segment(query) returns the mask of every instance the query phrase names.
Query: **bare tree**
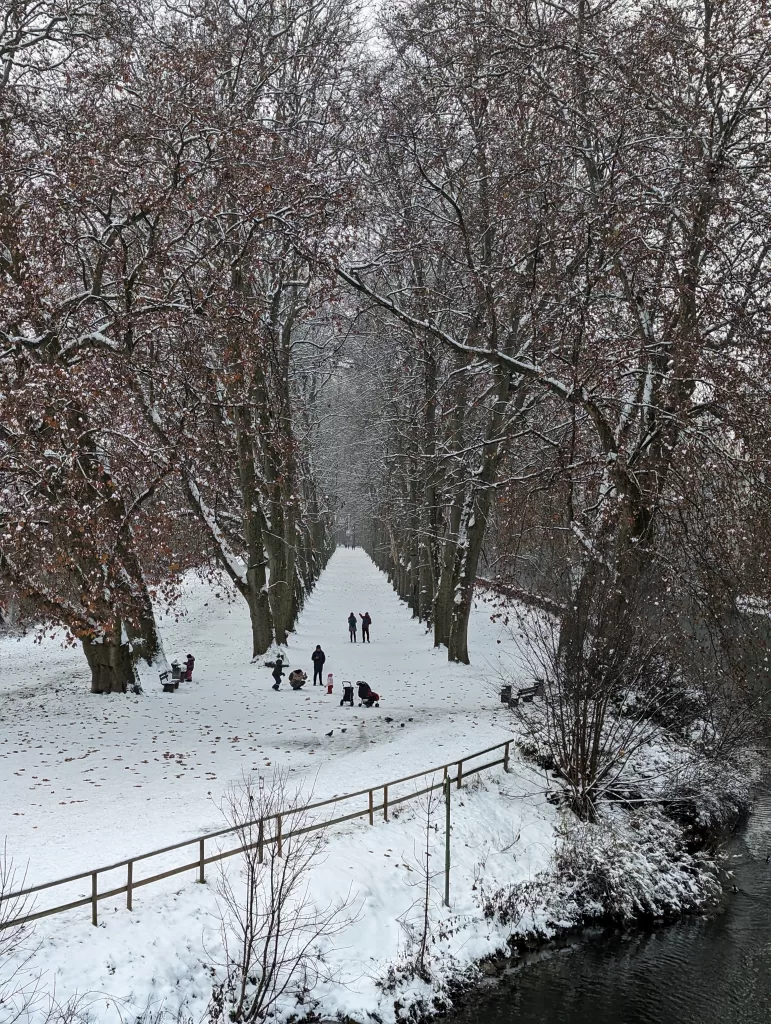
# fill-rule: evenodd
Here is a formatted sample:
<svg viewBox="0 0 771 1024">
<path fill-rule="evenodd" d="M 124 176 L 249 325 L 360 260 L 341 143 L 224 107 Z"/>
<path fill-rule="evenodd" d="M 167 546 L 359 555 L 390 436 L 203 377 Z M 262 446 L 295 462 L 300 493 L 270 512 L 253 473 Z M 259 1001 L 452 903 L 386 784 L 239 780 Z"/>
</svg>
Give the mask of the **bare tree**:
<svg viewBox="0 0 771 1024">
<path fill-rule="evenodd" d="M 626 603 L 624 620 L 613 623 L 616 642 L 603 640 L 602 615 L 616 614 L 612 594 L 597 595 L 582 638 L 582 672 L 568 671 L 560 645 L 560 618 L 528 609 L 518 615 L 519 634 L 525 637 L 527 656 L 542 687 L 542 696 L 532 703 L 516 705 L 516 713 L 525 728 L 529 750 L 552 767 L 568 789 L 571 805 L 579 816 L 593 819 L 597 802 L 611 789 L 627 790 L 631 782 L 625 775 L 627 767 L 638 751 L 660 728 L 661 716 L 677 698 L 681 686 L 674 647 L 676 639 L 661 617 L 654 617 L 642 600 Z"/>
<path fill-rule="evenodd" d="M 0 854 L 0 1024 L 14 1024 L 38 1003 L 40 996 L 40 974 L 31 968 L 31 961 L 35 951 L 31 944 L 31 930 L 29 925 L 10 923 L 29 914 L 31 905 L 28 897 L 11 895 L 24 887 L 24 873 L 16 868 L 4 841 Z"/>
<path fill-rule="evenodd" d="M 414 861 L 418 878 L 411 884 L 418 888 L 419 894 L 415 901 L 399 919 L 411 945 L 410 958 L 414 972 L 425 981 L 430 980 L 430 972 L 427 965 L 427 956 L 432 937 L 433 881 L 437 874 L 432 865 L 433 854 L 432 845 L 439 828 L 437 817 L 442 801 L 442 788 L 430 791 L 419 799 L 416 812 L 420 819 L 422 828 L 421 843 L 414 849 Z"/>
<path fill-rule="evenodd" d="M 383 104 L 382 162 L 366 161 L 383 228 L 370 234 L 341 270 L 348 283 L 411 333 L 457 354 L 459 375 L 474 376 L 487 364 L 490 396 L 506 381 L 508 396 L 538 402 L 529 424 L 555 452 L 554 470 L 564 491 L 558 524 L 573 571 L 561 623 L 561 655 L 583 673 L 581 642 L 599 590 L 615 593 L 616 607 L 595 620 L 622 639 L 625 602 L 641 576 L 659 586 L 660 521 L 678 493 L 677 466 L 696 438 L 710 439 L 715 454 L 742 420 L 768 352 L 762 334 L 764 288 L 769 276 L 768 209 L 762 198 L 770 173 L 767 119 L 769 45 L 767 33 L 757 31 L 752 2 L 697 0 L 676 6 L 653 0 L 641 9 L 625 3 L 509 4 L 451 0 L 442 4 L 415 3 L 388 16 L 388 44 L 377 94 Z M 502 453 L 516 474 L 516 447 L 493 420 L 472 478 L 487 496 L 465 507 L 469 529 L 460 531 L 466 566 L 476 568 L 474 535 L 488 524 Z M 451 599 L 463 610 L 467 584 L 454 584 Z M 464 410 L 463 389 L 457 391 L 456 415 Z"/>
<path fill-rule="evenodd" d="M 236 879 L 223 869 L 217 883 L 223 947 L 225 951 L 224 980 L 216 984 L 209 1009 L 212 1021 L 262 1021 L 293 986 L 302 998 L 325 972 L 322 943 L 340 932 L 353 920 L 351 894 L 320 907 L 314 902 L 309 889 L 311 871 L 322 856 L 326 841 L 325 830 L 311 828 L 316 822 L 308 806 L 311 800 L 291 785 L 286 772 L 277 771 L 267 785 L 250 776 L 230 788 L 222 804 L 223 815 L 238 837 L 241 850 Z"/>
</svg>

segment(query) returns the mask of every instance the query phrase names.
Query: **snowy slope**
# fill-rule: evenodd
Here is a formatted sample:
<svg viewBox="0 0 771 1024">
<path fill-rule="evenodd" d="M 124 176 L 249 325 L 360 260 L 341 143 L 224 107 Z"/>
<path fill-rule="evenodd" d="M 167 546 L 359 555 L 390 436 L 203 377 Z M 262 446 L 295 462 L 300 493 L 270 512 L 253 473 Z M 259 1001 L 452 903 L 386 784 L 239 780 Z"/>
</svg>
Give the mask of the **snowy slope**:
<svg viewBox="0 0 771 1024">
<path fill-rule="evenodd" d="M 196 657 L 194 681 L 168 696 L 151 680 L 143 696 L 90 695 L 87 667 L 80 649 L 63 649 L 61 635 L 36 643 L 34 636 L 0 641 L 0 828 L 16 858 L 28 864 L 29 879 L 42 882 L 168 844 L 220 826 L 217 804 L 226 785 L 246 772 L 282 766 L 310 779 L 319 798 L 377 783 L 489 746 L 509 735 L 510 725 L 495 699 L 502 671 L 524 680 L 527 674 L 505 631 L 490 621 L 490 609 L 480 600 L 470 628 L 471 667 L 450 665 L 362 550 L 337 550 L 304 609 L 289 647 L 290 667 L 301 666 L 311 674 L 310 653 L 321 642 L 335 680 L 333 696 L 308 683 L 303 691 L 272 691 L 270 669 L 250 662 L 250 629 L 244 601 L 218 599 L 210 585 L 188 578 L 180 604 L 160 623 L 169 657 L 191 651 Z M 365 678 L 383 697 L 380 709 L 339 708 L 341 680 Z M 346 619 L 351 610 L 373 615 L 372 644 L 348 642 Z"/>
<path fill-rule="evenodd" d="M 275 767 L 288 768 L 316 799 L 378 783 L 479 750 L 509 736 L 512 725 L 496 700 L 501 674 L 525 679 L 525 670 L 504 631 L 490 619 L 493 608 L 480 599 L 471 626 L 472 667 L 450 666 L 362 550 L 337 551 L 304 610 L 289 647 L 290 665 L 310 668 L 310 651 L 321 642 L 335 680 L 333 696 L 320 687 L 273 692 L 268 668 L 251 663 L 247 612 L 241 601 L 218 599 L 210 585 L 188 578 L 180 604 L 161 621 L 168 655 L 196 655 L 195 681 L 166 696 L 151 679 L 143 696 L 91 696 L 83 656 L 53 635 L 38 643 L 33 636 L 0 642 L 0 828 L 17 863 L 28 865 L 28 883 L 53 879 L 223 826 L 218 804 L 226 786 L 248 771 L 269 776 Z M 44 985 L 62 1001 L 79 992 L 97 1020 L 120 1021 L 149 1003 L 176 1010 L 183 1002 L 196 1019 L 203 1014 L 212 986 L 206 965 L 220 956 L 213 888 L 179 876 L 136 894 L 133 914 L 117 898 L 100 904 L 100 928 L 91 927 L 87 907 L 39 923 L 34 938 L 41 944 L 29 967 L 45 971 Z M 320 902 L 352 891 L 357 919 L 327 951 L 333 980 L 318 989 L 326 1011 L 363 1016 L 371 1007 L 393 1017 L 392 998 L 380 988 L 389 966 L 405 952 L 406 932 L 400 921 L 415 900 L 416 853 L 423 828 L 419 807 L 410 804 L 390 821 L 372 828 L 359 821 L 335 830 L 309 884 Z M 441 878 L 432 892 L 433 915 L 454 922 L 441 959 L 466 963 L 501 946 L 505 932 L 483 922 L 479 888 L 531 877 L 549 863 L 557 813 L 540 795 L 545 780 L 519 763 L 510 777 L 495 769 L 455 798 L 453 909 L 439 910 Z M 380 709 L 339 708 L 342 679 L 366 679 L 383 697 Z M 350 644 L 345 620 L 350 611 L 372 614 L 372 644 Z M 439 864 L 442 834 L 431 835 Z M 74 884 L 71 896 L 82 895 L 82 883 Z"/>
<path fill-rule="evenodd" d="M 223 600 L 210 585 L 189 577 L 178 606 L 161 621 L 169 656 L 196 654 L 195 681 L 169 696 L 150 678 L 143 696 L 91 696 L 83 656 L 54 637 L 0 641 L 0 836 L 31 884 L 100 866 L 224 826 L 218 806 L 227 787 L 249 772 L 269 778 L 280 767 L 316 800 L 386 782 L 472 753 L 510 737 L 514 725 L 496 697 L 502 680 L 526 683 L 528 672 L 509 628 L 497 623 L 496 600 L 479 597 L 470 622 L 471 667 L 451 665 L 362 551 L 338 550 L 307 603 L 289 647 L 289 666 L 311 669 L 310 653 L 321 642 L 336 683 L 331 697 L 321 687 L 273 692 L 269 668 L 251 662 L 247 611 L 240 600 Z M 443 908 L 444 809 L 438 808 L 429 831 L 419 801 L 393 810 L 391 822 L 348 822 L 330 831 L 323 856 L 308 874 L 309 895 L 319 907 L 350 894 L 354 919 L 322 948 L 327 976 L 300 1008 L 289 991 L 278 1006 L 281 1021 L 310 1010 L 396 1024 L 416 999 L 431 1004 L 446 982 L 479 959 L 503 949 L 511 933 L 548 935 L 603 910 L 599 904 L 585 912 L 580 880 L 559 880 L 549 873 L 573 823 L 546 798 L 553 783 L 513 751 L 510 775 L 493 768 L 452 793 L 452 906 Z M 42 974 L 41 992 L 53 990 L 61 1003 L 77 993 L 95 1024 L 121 1024 L 148 1007 L 203 1021 L 212 989 L 212 967 L 225 960 L 217 918 L 217 869 L 210 865 L 205 886 L 196 884 L 193 871 L 136 891 L 132 913 L 119 896 L 99 903 L 99 928 L 91 927 L 88 906 L 38 922 L 26 971 Z M 662 826 L 611 810 L 582 855 L 591 875 L 595 846 L 614 849 L 623 897 L 649 890 L 668 905 L 698 907 L 715 885 L 683 852 L 678 830 L 669 822 L 671 853 L 648 849 Z M 429 984 L 404 969 L 415 949 L 409 926 L 420 923 L 420 861 L 427 836 L 431 854 Z M 364 678 L 383 695 L 380 709 L 339 708 L 341 681 Z M 346 623 L 350 611 L 372 614 L 372 644 L 349 644 Z M 505 908 L 506 892 L 524 893 L 514 916 L 485 914 L 488 901 Z M 644 757 L 649 774 L 680 755 L 655 746 Z M 102 878 L 99 889 L 125 884 L 124 869 Z M 64 900 L 88 895 L 88 880 L 71 884 Z M 660 879 L 675 879 L 674 895 L 661 891 Z M 236 857 L 223 863 L 234 879 L 240 869 Z M 32 1024 L 44 1024 L 44 1000 Z"/>
</svg>

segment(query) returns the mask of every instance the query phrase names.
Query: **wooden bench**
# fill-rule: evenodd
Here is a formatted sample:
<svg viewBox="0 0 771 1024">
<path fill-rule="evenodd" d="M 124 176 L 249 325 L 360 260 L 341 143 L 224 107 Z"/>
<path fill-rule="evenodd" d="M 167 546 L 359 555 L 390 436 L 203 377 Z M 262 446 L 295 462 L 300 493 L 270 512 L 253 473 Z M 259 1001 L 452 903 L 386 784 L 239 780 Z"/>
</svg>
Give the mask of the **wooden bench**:
<svg viewBox="0 0 771 1024">
<path fill-rule="evenodd" d="M 511 707 L 516 706 L 520 700 L 523 702 L 531 702 L 533 698 L 542 696 L 544 691 L 544 681 L 537 678 L 532 686 L 519 688 L 516 697 L 513 696 L 513 687 L 510 685 L 506 685 L 501 688 L 500 697 L 501 702 Z"/>
<path fill-rule="evenodd" d="M 520 699 L 524 702 L 530 702 L 535 697 L 542 696 L 544 691 L 544 684 L 543 680 L 536 680 L 532 686 L 518 689 L 518 699 Z"/>
<path fill-rule="evenodd" d="M 173 693 L 176 687 L 174 681 L 170 678 L 170 674 L 168 670 L 166 670 L 158 674 L 162 685 L 163 692 L 169 692 Z"/>
</svg>

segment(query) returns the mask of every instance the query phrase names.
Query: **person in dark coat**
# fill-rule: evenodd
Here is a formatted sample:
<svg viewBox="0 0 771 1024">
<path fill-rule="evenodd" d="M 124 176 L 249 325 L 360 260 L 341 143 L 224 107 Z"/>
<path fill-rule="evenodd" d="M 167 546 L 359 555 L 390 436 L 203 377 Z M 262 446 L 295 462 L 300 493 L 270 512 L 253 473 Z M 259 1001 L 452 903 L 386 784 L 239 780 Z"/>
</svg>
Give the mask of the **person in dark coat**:
<svg viewBox="0 0 771 1024">
<path fill-rule="evenodd" d="M 275 681 L 272 687 L 274 690 L 278 690 L 280 685 L 281 679 L 283 675 L 283 659 L 279 656 L 276 660 L 273 668 L 272 675 Z"/>
<path fill-rule="evenodd" d="M 325 654 L 319 644 L 312 654 L 312 659 L 314 672 L 313 677 L 313 685 L 317 685 L 317 678 L 319 685 L 323 685 L 322 680 L 322 671 L 325 660 Z"/>
<path fill-rule="evenodd" d="M 368 612 L 363 615 L 359 614 L 362 620 L 362 642 L 370 642 L 370 637 L 369 633 L 371 622 L 371 618 L 369 612 Z"/>
<path fill-rule="evenodd" d="M 355 614 L 351 612 L 348 619 L 350 642 L 356 642 L 357 622 Z"/>
</svg>

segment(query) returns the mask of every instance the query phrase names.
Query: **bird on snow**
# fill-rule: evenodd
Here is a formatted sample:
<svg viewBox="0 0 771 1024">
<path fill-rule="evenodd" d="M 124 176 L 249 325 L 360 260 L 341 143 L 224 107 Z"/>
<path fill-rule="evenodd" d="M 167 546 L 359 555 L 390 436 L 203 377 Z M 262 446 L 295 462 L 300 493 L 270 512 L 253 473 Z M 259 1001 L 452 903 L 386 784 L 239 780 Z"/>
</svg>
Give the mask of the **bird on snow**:
<svg viewBox="0 0 771 1024">
<path fill-rule="evenodd" d="M 327 737 L 331 737 L 333 735 L 333 731 L 335 730 L 331 730 L 330 732 L 325 734 Z"/>
</svg>

